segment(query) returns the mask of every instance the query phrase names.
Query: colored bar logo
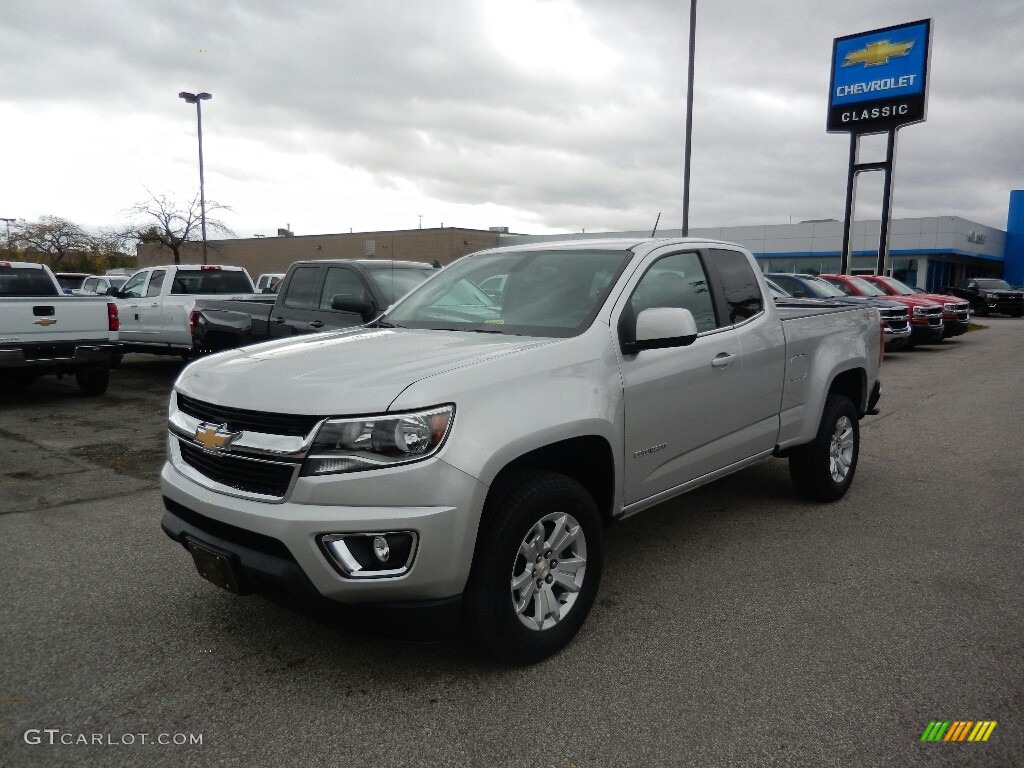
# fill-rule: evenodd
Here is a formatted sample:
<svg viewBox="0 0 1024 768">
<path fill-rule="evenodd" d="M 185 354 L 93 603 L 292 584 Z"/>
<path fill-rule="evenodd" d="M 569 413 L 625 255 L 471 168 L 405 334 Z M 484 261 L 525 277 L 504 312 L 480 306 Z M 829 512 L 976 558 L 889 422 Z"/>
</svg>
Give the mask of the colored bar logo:
<svg viewBox="0 0 1024 768">
<path fill-rule="evenodd" d="M 997 721 L 931 721 L 922 734 L 920 740 L 924 742 L 965 742 L 983 742 L 988 740 L 997 725 Z"/>
</svg>

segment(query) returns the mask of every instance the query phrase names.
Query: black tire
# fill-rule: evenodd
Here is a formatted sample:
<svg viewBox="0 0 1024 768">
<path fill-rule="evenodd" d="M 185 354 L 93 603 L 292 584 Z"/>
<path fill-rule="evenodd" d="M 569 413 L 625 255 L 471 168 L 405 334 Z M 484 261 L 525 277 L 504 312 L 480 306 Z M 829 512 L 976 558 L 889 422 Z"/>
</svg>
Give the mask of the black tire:
<svg viewBox="0 0 1024 768">
<path fill-rule="evenodd" d="M 98 396 L 103 394 L 107 390 L 109 382 L 109 368 L 86 368 L 76 372 L 76 378 L 81 391 L 88 396 Z"/>
<path fill-rule="evenodd" d="M 123 360 L 124 354 L 115 354 L 111 356 L 110 363 L 110 369 L 115 369 L 119 368 Z"/>
<path fill-rule="evenodd" d="M 602 522 L 594 500 L 581 484 L 568 477 L 547 471 L 525 470 L 511 472 L 497 480 L 490 492 L 483 513 L 471 572 L 465 595 L 466 621 L 471 638 L 503 662 L 522 664 L 535 663 L 561 650 L 571 641 L 586 618 L 597 593 L 602 567 Z M 552 544 L 558 541 L 566 543 L 559 550 L 530 549 L 538 553 L 536 562 L 522 554 L 533 536 L 539 536 L 538 525 Z M 556 531 L 577 531 L 572 542 L 558 536 Z M 512 583 L 517 574 L 523 585 L 519 590 Z M 559 521 L 569 522 L 569 528 L 558 528 Z M 540 626 L 528 627 L 540 615 Z M 534 576 L 545 585 L 536 589 Z M 522 600 L 519 611 L 514 600 Z M 574 590 L 562 586 L 571 582 Z"/>
<path fill-rule="evenodd" d="M 790 454 L 789 461 L 791 479 L 796 490 L 804 497 L 814 501 L 829 502 L 837 500 L 845 494 L 851 484 L 856 471 L 859 452 L 859 426 L 856 408 L 847 397 L 831 393 L 827 399 L 817 434 L 812 442 L 796 449 Z"/>
</svg>

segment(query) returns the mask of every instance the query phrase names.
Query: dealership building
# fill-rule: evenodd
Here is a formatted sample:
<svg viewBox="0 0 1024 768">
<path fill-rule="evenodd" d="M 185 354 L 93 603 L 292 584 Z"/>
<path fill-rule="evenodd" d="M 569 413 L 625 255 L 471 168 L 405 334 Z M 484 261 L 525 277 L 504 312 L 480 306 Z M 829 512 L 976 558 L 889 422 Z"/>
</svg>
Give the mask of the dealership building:
<svg viewBox="0 0 1024 768">
<path fill-rule="evenodd" d="M 593 239 L 613 237 L 645 238 L 651 231 L 612 231 L 551 235 L 512 234 L 500 227 L 485 230 L 445 227 L 397 231 L 258 238 L 209 241 L 209 262 L 245 266 L 253 276 L 267 272 L 284 272 L 291 263 L 300 260 L 369 258 L 414 260 L 445 265 L 469 253 L 489 247 L 571 239 Z M 1006 231 L 954 216 L 894 219 L 890 225 L 889 250 L 892 275 L 911 285 L 932 290 L 972 276 L 1002 277 L 1014 285 L 1024 284 L 1024 190 L 1011 191 Z M 764 271 L 818 273 L 839 272 L 843 236 L 841 220 L 813 220 L 793 224 L 690 229 L 690 236 L 739 243 L 752 252 Z M 851 236 L 852 270 L 874 272 L 879 239 L 880 221 L 854 222 Z M 139 247 L 139 267 L 169 263 L 170 252 L 156 245 L 146 244 Z M 189 243 L 183 252 L 183 263 L 202 262 L 199 243 Z M 658 230 L 657 237 L 674 237 L 681 233 L 677 230 Z"/>
</svg>

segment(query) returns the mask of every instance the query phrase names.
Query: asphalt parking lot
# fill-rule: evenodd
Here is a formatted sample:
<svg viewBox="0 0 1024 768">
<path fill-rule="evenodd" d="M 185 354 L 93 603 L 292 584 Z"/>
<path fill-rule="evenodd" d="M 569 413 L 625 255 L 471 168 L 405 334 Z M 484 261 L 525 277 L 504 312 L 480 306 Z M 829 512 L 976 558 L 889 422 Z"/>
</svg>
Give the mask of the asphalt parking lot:
<svg viewBox="0 0 1024 768">
<path fill-rule="evenodd" d="M 783 461 L 771 460 L 610 528 L 599 600 L 577 639 L 565 652 L 532 667 L 506 669 L 456 643 L 421 645 L 382 641 L 328 628 L 257 597 L 237 598 L 199 579 L 186 552 L 163 535 L 157 474 L 163 458 L 165 404 L 180 360 L 128 355 L 103 398 L 81 397 L 74 380 L 45 378 L 26 390 L 0 390 L 0 766 L 269 765 L 464 766 L 1003 766 L 1024 765 L 1024 469 L 1024 320 L 989 317 L 982 329 L 941 345 L 886 356 L 880 414 L 863 420 L 860 466 L 850 494 L 832 506 L 797 501 Z M 998 721 L 987 743 L 922 743 L 922 732 L 933 721 Z"/>
</svg>

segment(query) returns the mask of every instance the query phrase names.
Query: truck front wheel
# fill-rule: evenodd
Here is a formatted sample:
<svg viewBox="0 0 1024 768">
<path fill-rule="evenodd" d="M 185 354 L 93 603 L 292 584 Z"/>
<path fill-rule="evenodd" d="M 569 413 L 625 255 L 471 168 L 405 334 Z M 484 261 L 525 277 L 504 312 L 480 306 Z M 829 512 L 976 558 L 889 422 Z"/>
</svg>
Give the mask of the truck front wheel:
<svg viewBox="0 0 1024 768">
<path fill-rule="evenodd" d="M 810 500 L 828 502 L 837 500 L 844 495 L 852 482 L 856 470 L 859 452 L 859 426 L 856 409 L 847 397 L 831 393 L 827 399 L 817 434 L 812 442 L 793 450 L 789 459 L 791 480 L 799 493 Z"/>
<path fill-rule="evenodd" d="M 499 479 L 491 489 L 483 515 L 474 562 L 466 592 L 467 620 L 471 635 L 502 661 L 519 664 L 534 663 L 559 651 L 570 642 L 583 623 L 595 599 L 602 570 L 602 524 L 595 502 L 582 485 L 568 477 L 547 471 L 514 471 Z"/>
</svg>

